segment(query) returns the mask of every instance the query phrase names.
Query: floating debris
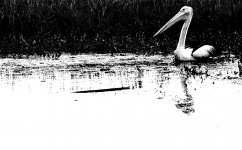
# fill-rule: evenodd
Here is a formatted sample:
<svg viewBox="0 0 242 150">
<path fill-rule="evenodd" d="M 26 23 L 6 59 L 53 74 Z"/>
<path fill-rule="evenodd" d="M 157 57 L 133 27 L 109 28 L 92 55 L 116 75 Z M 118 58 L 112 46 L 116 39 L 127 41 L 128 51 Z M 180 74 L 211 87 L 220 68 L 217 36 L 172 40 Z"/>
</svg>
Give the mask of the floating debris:
<svg viewBox="0 0 242 150">
<path fill-rule="evenodd" d="M 118 88 L 113 88 L 101 89 L 91 90 L 77 91 L 71 93 L 90 93 L 105 92 L 116 91 L 127 90 L 131 88 L 129 87 L 120 87 Z"/>
</svg>

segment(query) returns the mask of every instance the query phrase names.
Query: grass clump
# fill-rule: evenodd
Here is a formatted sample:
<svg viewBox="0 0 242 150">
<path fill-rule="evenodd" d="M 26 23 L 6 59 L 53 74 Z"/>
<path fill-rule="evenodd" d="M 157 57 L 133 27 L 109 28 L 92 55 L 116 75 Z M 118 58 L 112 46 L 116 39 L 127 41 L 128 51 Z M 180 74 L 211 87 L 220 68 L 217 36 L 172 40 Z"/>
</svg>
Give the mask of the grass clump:
<svg viewBox="0 0 242 150">
<path fill-rule="evenodd" d="M 152 37 L 154 33 L 172 17 L 182 6 L 187 5 L 193 7 L 194 11 L 194 17 L 188 35 L 187 44 L 199 46 L 205 43 L 213 45 L 222 52 L 228 52 L 240 53 L 242 37 L 242 0 L 235 0 L 231 1 L 227 0 L 206 0 L 141 0 L 4 0 L 0 2 L 0 56 L 13 55 L 20 55 L 24 54 L 31 55 L 35 54 L 39 55 L 58 54 L 63 52 L 76 53 L 84 53 L 88 52 L 107 53 L 125 52 L 144 53 L 153 53 L 162 52 L 166 53 L 175 48 L 180 30 L 180 25 L 175 26 L 170 30 L 156 39 Z"/>
</svg>

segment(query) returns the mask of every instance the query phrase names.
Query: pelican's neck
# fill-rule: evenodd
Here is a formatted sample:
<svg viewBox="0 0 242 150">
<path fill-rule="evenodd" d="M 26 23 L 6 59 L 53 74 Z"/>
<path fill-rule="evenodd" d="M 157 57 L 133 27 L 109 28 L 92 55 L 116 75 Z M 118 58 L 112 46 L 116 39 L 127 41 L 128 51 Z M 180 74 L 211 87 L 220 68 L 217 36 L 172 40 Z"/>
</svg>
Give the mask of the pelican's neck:
<svg viewBox="0 0 242 150">
<path fill-rule="evenodd" d="M 177 50 L 184 49 L 185 49 L 185 43 L 186 37 L 188 30 L 189 27 L 192 19 L 192 15 L 191 13 L 185 21 L 181 30 L 181 31 L 178 44 L 177 46 Z"/>
</svg>

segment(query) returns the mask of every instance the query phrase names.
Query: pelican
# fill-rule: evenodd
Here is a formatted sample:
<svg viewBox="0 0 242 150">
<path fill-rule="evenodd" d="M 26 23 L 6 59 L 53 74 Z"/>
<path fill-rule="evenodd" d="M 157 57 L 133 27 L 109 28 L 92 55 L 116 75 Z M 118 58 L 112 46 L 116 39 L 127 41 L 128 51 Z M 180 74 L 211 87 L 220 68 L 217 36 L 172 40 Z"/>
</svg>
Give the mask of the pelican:
<svg viewBox="0 0 242 150">
<path fill-rule="evenodd" d="M 163 26 L 154 36 L 156 36 L 169 28 L 177 22 L 183 20 L 184 20 L 184 23 L 180 33 L 179 41 L 176 50 L 174 51 L 175 59 L 175 60 L 180 61 L 193 61 L 200 60 L 202 59 L 211 57 L 214 53 L 215 49 L 214 47 L 209 45 L 205 45 L 201 47 L 196 50 L 194 50 L 191 48 L 185 48 L 185 43 L 187 32 L 191 22 L 193 15 L 193 10 L 191 7 L 187 6 L 183 6 L 178 13 Z"/>
</svg>

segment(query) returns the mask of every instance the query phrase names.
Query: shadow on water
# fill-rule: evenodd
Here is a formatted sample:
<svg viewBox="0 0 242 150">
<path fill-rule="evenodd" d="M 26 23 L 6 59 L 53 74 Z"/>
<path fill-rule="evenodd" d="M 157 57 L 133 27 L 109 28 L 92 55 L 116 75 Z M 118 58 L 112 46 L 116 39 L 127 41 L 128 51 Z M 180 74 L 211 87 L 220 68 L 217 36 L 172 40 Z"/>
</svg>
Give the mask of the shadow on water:
<svg viewBox="0 0 242 150">
<path fill-rule="evenodd" d="M 0 72 L 0 91 L 11 94 L 16 93 L 37 94 L 35 93 L 52 94 L 64 93 L 81 94 L 96 94 L 97 98 L 99 92 L 105 93 L 108 99 L 110 94 L 117 93 L 127 95 L 131 93 L 138 95 L 144 94 L 159 101 L 169 101 L 173 103 L 176 108 L 180 109 L 183 113 L 188 114 L 195 112 L 195 108 L 196 100 L 203 98 L 207 88 L 213 89 L 218 85 L 230 84 L 234 85 L 238 84 L 242 84 L 239 74 L 238 60 L 207 63 L 186 63 L 174 64 L 172 61 L 163 59 L 164 60 L 146 60 L 149 62 L 155 61 L 156 63 L 139 62 L 139 61 L 130 63 L 112 64 L 113 61 L 107 61 L 107 64 L 83 64 L 83 62 L 74 64 L 70 61 L 72 63 L 65 65 L 55 65 L 52 61 L 49 66 L 33 65 L 33 66 L 14 64 L 17 60 L 13 60 L 9 66 L 9 62 L 2 62 L 2 66 Z M 123 61 L 139 59 L 138 57 L 133 57 Z M 237 90 L 242 91 L 242 89 L 229 89 L 232 90 Z M 74 57 L 70 57 L 70 59 L 75 59 Z M 85 56 L 87 60 L 89 56 Z"/>
</svg>

